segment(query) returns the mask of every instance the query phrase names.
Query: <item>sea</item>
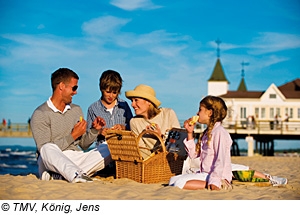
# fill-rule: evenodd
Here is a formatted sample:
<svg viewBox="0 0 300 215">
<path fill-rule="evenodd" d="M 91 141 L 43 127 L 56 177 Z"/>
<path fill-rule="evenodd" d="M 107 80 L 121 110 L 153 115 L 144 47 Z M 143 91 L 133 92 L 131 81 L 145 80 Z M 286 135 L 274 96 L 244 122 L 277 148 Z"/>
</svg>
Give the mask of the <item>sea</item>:
<svg viewBox="0 0 300 215">
<path fill-rule="evenodd" d="M 38 169 L 36 155 L 36 146 L 33 138 L 10 138 L 0 137 L 0 175 L 10 174 L 13 175 L 24 175 L 33 174 L 38 176 Z M 295 151 L 299 152 L 300 146 L 300 140 L 275 140 L 275 151 L 281 151 L 281 153 L 275 153 L 276 156 L 289 155 L 295 156 L 293 155 L 299 156 L 299 154 Z M 242 151 L 247 149 L 247 142 L 243 140 L 238 140 L 239 149 Z M 241 153 L 241 156 L 246 156 L 248 153 Z M 288 151 L 288 153 L 283 154 L 284 151 Z M 93 145 L 89 148 L 94 148 L 94 143 Z"/>
</svg>

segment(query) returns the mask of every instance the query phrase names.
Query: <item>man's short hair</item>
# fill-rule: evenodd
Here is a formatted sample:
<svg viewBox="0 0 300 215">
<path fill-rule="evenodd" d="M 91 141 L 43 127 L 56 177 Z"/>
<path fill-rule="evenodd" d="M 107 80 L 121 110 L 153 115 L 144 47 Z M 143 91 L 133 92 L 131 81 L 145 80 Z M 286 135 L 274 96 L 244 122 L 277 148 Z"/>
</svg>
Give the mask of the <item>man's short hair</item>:
<svg viewBox="0 0 300 215">
<path fill-rule="evenodd" d="M 51 83 L 53 91 L 55 90 L 59 83 L 63 82 L 64 84 L 68 84 L 70 82 L 71 78 L 75 78 L 75 79 L 79 80 L 79 78 L 77 74 L 73 71 L 67 68 L 59 68 L 59 69 L 52 73 L 51 78 Z"/>
<path fill-rule="evenodd" d="M 104 91 L 104 90 L 108 89 L 111 91 L 118 92 L 116 93 L 120 94 L 122 86 L 122 79 L 119 73 L 113 70 L 107 70 L 102 73 L 102 74 L 99 81 L 100 91 Z"/>
</svg>

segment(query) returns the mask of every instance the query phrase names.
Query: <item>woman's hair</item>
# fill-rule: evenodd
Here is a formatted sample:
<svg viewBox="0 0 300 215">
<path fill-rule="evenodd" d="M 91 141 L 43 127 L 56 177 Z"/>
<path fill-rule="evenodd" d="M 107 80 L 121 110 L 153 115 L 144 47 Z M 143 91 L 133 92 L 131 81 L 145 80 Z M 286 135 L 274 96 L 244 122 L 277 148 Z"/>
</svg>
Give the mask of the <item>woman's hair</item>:
<svg viewBox="0 0 300 215">
<path fill-rule="evenodd" d="M 107 70 L 102 73 L 102 74 L 99 81 L 100 91 L 103 91 L 109 88 L 110 91 L 114 91 L 120 94 L 122 86 L 122 83 L 123 81 L 119 73 L 113 70 Z"/>
<path fill-rule="evenodd" d="M 148 119 L 152 119 L 154 117 L 158 114 L 160 113 L 160 109 L 156 108 L 153 104 L 154 103 L 150 102 L 151 103 L 148 110 L 147 115 L 148 113 Z"/>
<path fill-rule="evenodd" d="M 225 117 L 226 117 L 227 113 L 227 107 L 224 101 L 224 100 L 219 97 L 211 96 L 207 96 L 200 102 L 200 106 L 202 106 L 209 110 L 212 110 L 212 114 L 209 121 L 208 125 L 204 132 L 200 135 L 199 140 L 196 146 L 196 149 L 199 153 L 200 149 L 200 146 L 201 140 L 204 134 L 207 132 L 207 135 L 209 139 L 207 143 L 209 146 L 209 144 L 211 140 L 211 132 L 216 122 L 222 122 Z"/>
</svg>

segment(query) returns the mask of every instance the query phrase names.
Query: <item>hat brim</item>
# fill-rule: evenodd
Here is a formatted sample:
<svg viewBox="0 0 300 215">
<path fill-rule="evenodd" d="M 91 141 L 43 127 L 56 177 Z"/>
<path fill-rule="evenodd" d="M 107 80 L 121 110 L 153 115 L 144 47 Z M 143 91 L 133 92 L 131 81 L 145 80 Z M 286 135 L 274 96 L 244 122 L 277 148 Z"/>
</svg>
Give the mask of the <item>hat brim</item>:
<svg viewBox="0 0 300 215">
<path fill-rule="evenodd" d="M 161 105 L 161 102 L 155 97 L 151 95 L 144 92 L 132 91 L 127 91 L 126 90 L 125 95 L 128 99 L 135 98 L 141 98 L 145 99 L 149 101 L 157 108 Z"/>
</svg>

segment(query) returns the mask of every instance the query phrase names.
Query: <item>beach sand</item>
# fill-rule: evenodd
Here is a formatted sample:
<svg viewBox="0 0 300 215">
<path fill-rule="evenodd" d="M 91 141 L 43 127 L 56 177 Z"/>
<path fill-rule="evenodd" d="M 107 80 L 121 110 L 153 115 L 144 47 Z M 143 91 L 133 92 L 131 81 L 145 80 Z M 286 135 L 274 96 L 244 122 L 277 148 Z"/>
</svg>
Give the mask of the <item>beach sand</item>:
<svg viewBox="0 0 300 215">
<path fill-rule="evenodd" d="M 253 157 L 232 157 L 232 163 L 247 165 L 256 170 L 276 176 L 288 178 L 288 184 L 284 187 L 277 187 L 267 186 L 263 187 L 255 186 L 251 183 L 237 184 L 233 184 L 233 189 L 230 191 L 216 191 L 202 190 L 190 191 L 167 186 L 167 182 L 154 184 L 146 184 L 138 183 L 128 179 L 114 179 L 113 177 L 101 178 L 95 178 L 93 183 L 80 183 L 74 184 L 63 181 L 42 181 L 37 179 L 35 175 L 20 176 L 4 175 L 0 175 L 0 199 L 5 200 L 241 200 L 300 200 L 300 157 L 269 157 L 255 156 Z"/>
</svg>

